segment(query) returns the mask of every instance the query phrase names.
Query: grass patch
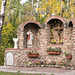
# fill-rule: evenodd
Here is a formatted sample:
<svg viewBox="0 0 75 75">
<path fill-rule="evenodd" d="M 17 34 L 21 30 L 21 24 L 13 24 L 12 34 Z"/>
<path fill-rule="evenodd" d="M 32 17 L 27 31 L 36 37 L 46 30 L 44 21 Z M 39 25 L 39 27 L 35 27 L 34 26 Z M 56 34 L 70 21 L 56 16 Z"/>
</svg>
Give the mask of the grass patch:
<svg viewBox="0 0 75 75">
<path fill-rule="evenodd" d="M 55 74 L 50 74 L 53 75 Z"/>
<path fill-rule="evenodd" d="M 31 74 L 21 73 L 17 72 L 17 73 L 5 72 L 0 72 L 0 75 L 42 75 L 40 74 Z"/>
</svg>

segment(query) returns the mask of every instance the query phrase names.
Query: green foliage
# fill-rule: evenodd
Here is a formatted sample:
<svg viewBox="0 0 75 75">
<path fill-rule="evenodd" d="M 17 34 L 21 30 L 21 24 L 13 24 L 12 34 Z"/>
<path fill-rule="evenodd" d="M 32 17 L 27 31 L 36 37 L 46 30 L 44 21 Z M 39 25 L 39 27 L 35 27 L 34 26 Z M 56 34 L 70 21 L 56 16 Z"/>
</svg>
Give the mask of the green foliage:
<svg viewBox="0 0 75 75">
<path fill-rule="evenodd" d="M 12 48 L 13 46 L 13 37 L 17 35 L 13 34 L 16 33 L 16 29 L 15 31 L 14 29 L 10 23 L 9 23 L 5 26 L 4 24 L 2 31 L 2 37 L 1 44 L 6 48 Z"/>
<path fill-rule="evenodd" d="M 61 61 L 57 64 L 60 66 L 65 66 L 65 62 L 63 61 Z"/>
<path fill-rule="evenodd" d="M 4 52 L 0 52 L 0 65 L 3 65 L 4 63 Z"/>
<path fill-rule="evenodd" d="M 34 65 L 40 65 L 40 63 L 39 62 L 35 62 L 35 63 L 32 64 Z"/>
<path fill-rule="evenodd" d="M 45 0 L 41 0 L 39 8 L 37 8 L 37 11 L 40 12 L 40 13 L 45 15 L 46 12 L 47 14 L 47 15 L 45 19 L 45 20 L 52 15 L 53 12 L 53 14 L 69 19 L 67 18 L 71 18 L 71 16 L 73 13 L 75 18 L 75 7 L 74 0 L 68 0 L 68 3 L 67 0 L 62 1 L 64 0 L 61 1 L 61 0 L 56 1 L 58 0 L 47 0 L 49 1 Z"/>
<path fill-rule="evenodd" d="M 2 34 L 1 38 L 2 36 L 1 43 L 0 49 L 2 50 L 0 51 L 3 51 L 3 52 L 1 52 L 0 52 L 0 65 L 3 65 L 4 61 L 3 58 L 4 60 L 4 51 L 5 48 L 13 48 L 14 42 L 13 41 L 13 37 L 17 37 L 17 28 L 20 24 L 19 20 L 20 22 L 19 17 L 19 13 L 21 9 L 21 5 L 20 0 L 11 0 L 11 2 L 8 0 L 7 2 L 6 9 L 5 15 L 6 13 L 4 23 L 2 30 Z M 16 1 L 16 2 L 15 3 L 15 1 Z"/>
<path fill-rule="evenodd" d="M 67 52 L 63 53 L 67 56 L 73 55 L 70 53 L 65 53 Z"/>
<path fill-rule="evenodd" d="M 20 75 L 20 70 L 17 70 L 17 75 Z"/>
<path fill-rule="evenodd" d="M 1 4 L 2 0 L 0 0 L 0 12 L 1 10 Z"/>
<path fill-rule="evenodd" d="M 47 75 L 45 73 L 42 75 Z"/>
<path fill-rule="evenodd" d="M 4 72 L 0 72 L 0 75 L 42 75 L 40 74 L 32 74 L 20 73 L 16 73 Z"/>
<path fill-rule="evenodd" d="M 40 55 L 38 54 L 40 53 L 36 52 L 31 51 L 33 52 L 28 51 L 27 54 L 30 55 L 34 55 L 35 54 Z"/>
<path fill-rule="evenodd" d="M 53 75 L 55 74 L 50 74 Z"/>
<path fill-rule="evenodd" d="M 53 61 L 49 64 L 52 65 L 56 65 L 56 63 L 57 62 Z"/>
<path fill-rule="evenodd" d="M 61 45 L 63 42 L 63 40 L 60 40 Z"/>
<path fill-rule="evenodd" d="M 5 48 L 1 45 L 0 46 L 0 65 L 3 65 L 4 63 L 4 52 Z"/>
<path fill-rule="evenodd" d="M 47 15 L 46 13 L 45 16 L 44 16 L 39 13 L 38 12 L 38 17 L 36 17 L 36 21 L 40 22 L 42 25 L 45 21 L 45 17 L 46 19 Z"/>
<path fill-rule="evenodd" d="M 48 50 L 47 48 L 47 52 L 60 52 L 62 50 L 59 48 L 53 49 L 49 48 Z"/>
</svg>

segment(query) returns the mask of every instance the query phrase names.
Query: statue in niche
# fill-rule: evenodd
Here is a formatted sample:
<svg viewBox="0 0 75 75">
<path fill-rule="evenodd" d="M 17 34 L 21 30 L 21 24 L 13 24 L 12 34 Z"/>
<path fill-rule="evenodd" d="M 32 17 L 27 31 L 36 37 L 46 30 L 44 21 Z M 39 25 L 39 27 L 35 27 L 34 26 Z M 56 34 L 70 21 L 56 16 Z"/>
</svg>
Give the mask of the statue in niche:
<svg viewBox="0 0 75 75">
<path fill-rule="evenodd" d="M 58 40 L 58 45 L 60 43 L 61 37 L 61 30 L 63 30 L 63 28 L 59 22 L 57 25 L 58 26 L 53 29 L 57 30 Z"/>
<path fill-rule="evenodd" d="M 29 28 L 29 31 L 27 32 L 28 38 L 27 36 L 28 41 L 27 39 L 27 45 L 32 45 L 33 38 L 33 34 Z"/>
</svg>

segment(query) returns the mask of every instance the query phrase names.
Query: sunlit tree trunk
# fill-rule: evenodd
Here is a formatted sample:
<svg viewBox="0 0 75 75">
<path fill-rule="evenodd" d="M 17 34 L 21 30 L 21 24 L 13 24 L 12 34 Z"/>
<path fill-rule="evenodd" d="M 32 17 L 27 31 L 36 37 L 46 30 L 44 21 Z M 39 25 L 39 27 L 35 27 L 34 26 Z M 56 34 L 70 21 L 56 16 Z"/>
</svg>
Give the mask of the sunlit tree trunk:
<svg viewBox="0 0 75 75">
<path fill-rule="evenodd" d="M 1 32 L 4 21 L 5 12 L 6 4 L 7 0 L 2 0 L 1 8 L 0 19 L 0 44 L 1 42 Z"/>
<path fill-rule="evenodd" d="M 62 12 L 63 8 L 62 4 L 62 0 L 61 1 L 61 7 L 62 7 L 61 11 L 60 16 L 62 16 Z"/>
<path fill-rule="evenodd" d="M 37 7 L 38 9 L 39 5 L 39 0 L 37 0 L 36 8 Z"/>
<path fill-rule="evenodd" d="M 67 0 L 66 12 L 67 12 L 69 3 L 69 0 Z"/>
<path fill-rule="evenodd" d="M 70 0 L 71 4 L 70 7 L 73 7 L 74 3 L 75 5 L 75 0 L 74 1 L 73 3 L 72 0 Z M 71 13 L 72 11 L 71 17 L 74 18 L 74 12 L 72 8 Z"/>
<path fill-rule="evenodd" d="M 31 19 L 33 19 L 33 0 L 32 1 L 32 8 L 31 15 Z"/>
</svg>

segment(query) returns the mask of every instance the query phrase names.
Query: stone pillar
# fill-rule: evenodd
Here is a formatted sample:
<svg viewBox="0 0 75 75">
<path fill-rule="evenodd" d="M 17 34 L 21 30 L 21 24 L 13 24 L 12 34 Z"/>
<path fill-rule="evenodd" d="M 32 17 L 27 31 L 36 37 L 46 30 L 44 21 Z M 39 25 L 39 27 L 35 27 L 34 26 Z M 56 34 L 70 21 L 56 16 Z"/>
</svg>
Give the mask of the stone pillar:
<svg viewBox="0 0 75 75">
<path fill-rule="evenodd" d="M 40 35 L 40 46 L 41 50 L 38 52 L 42 55 L 40 55 L 41 61 L 45 61 L 46 59 L 47 53 L 46 52 L 47 46 L 48 46 L 50 42 L 49 43 L 50 39 L 49 40 L 50 36 L 49 33 L 50 33 L 49 29 L 50 31 L 50 26 L 49 28 L 47 24 L 45 27 L 40 30 L 41 34 Z"/>
<path fill-rule="evenodd" d="M 45 36 L 44 32 L 45 34 L 45 29 L 42 28 L 39 33 L 40 37 L 39 35 L 40 41 L 40 48 L 45 47 L 45 37 L 43 36 Z"/>
<path fill-rule="evenodd" d="M 24 49 L 24 28 L 22 26 L 22 28 L 17 30 L 18 33 L 17 34 L 18 40 L 19 38 L 18 46 L 20 49 Z"/>
<path fill-rule="evenodd" d="M 68 42 L 68 26 L 67 28 L 65 23 L 64 24 L 63 36 L 63 48 L 62 46 L 63 50 L 67 50 Z"/>
<path fill-rule="evenodd" d="M 73 65 L 75 70 L 75 26 L 73 26 L 73 45 L 72 56 L 72 63 Z"/>
<path fill-rule="evenodd" d="M 44 34 L 45 42 L 45 46 L 51 45 L 50 44 L 50 29 L 49 25 L 46 25 L 45 28 L 45 34 L 44 32 L 45 36 Z"/>
</svg>

